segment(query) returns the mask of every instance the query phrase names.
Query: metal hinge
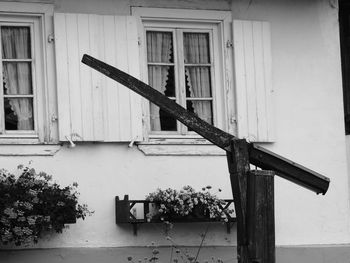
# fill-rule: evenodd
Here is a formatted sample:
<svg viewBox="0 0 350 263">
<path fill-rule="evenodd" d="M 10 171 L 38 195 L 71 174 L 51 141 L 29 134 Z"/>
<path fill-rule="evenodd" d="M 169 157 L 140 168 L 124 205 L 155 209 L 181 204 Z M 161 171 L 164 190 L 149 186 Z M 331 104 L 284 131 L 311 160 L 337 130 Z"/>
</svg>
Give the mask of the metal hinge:
<svg viewBox="0 0 350 263">
<path fill-rule="evenodd" d="M 51 122 L 56 122 L 58 119 L 57 115 L 53 114 L 51 117 Z"/>
<path fill-rule="evenodd" d="M 237 119 L 235 117 L 231 117 L 230 120 L 231 123 L 233 124 L 237 122 Z"/>
<path fill-rule="evenodd" d="M 142 38 L 138 37 L 138 44 L 140 47 L 141 43 L 141 39 Z"/>
<path fill-rule="evenodd" d="M 227 40 L 226 43 L 226 47 L 228 48 L 232 48 L 233 46 L 233 42 L 231 40 Z"/>
<path fill-rule="evenodd" d="M 55 39 L 53 34 L 49 34 L 48 37 L 47 41 L 49 42 L 47 43 L 53 43 Z"/>
</svg>

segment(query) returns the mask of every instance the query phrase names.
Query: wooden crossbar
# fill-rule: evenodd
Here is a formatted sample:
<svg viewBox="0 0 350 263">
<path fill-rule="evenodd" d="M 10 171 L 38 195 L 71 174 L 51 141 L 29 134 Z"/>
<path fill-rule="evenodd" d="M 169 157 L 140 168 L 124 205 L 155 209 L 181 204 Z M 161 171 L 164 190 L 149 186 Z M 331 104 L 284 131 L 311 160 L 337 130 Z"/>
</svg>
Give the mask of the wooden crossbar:
<svg viewBox="0 0 350 263">
<path fill-rule="evenodd" d="M 154 103 L 169 114 L 202 136 L 209 141 L 228 152 L 232 152 L 231 145 L 231 141 L 239 139 L 234 136 L 223 131 L 207 123 L 175 102 L 169 99 L 165 96 L 145 83 L 122 71 L 97 59 L 85 54 L 82 59 L 82 62 L 87 65 L 125 86 Z M 271 170 L 275 171 L 277 175 L 317 193 L 325 194 L 329 188 L 330 179 L 301 165 L 276 154 L 262 147 L 246 142 L 248 147 L 250 163 L 266 170 Z"/>
</svg>

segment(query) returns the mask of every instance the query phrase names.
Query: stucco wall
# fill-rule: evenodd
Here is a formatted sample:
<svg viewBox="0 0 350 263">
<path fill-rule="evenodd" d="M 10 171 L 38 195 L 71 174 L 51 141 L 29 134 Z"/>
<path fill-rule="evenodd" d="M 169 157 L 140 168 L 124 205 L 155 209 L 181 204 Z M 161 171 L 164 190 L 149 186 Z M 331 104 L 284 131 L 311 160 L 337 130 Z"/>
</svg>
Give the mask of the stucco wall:
<svg viewBox="0 0 350 263">
<path fill-rule="evenodd" d="M 345 140 L 343 122 L 342 94 L 339 45 L 338 35 L 337 8 L 331 5 L 331 1 L 275 1 L 253 2 L 251 6 L 246 5 L 248 1 L 233 2 L 233 18 L 269 20 L 271 22 L 272 36 L 273 82 L 275 94 L 276 143 L 267 147 L 330 177 L 331 181 L 329 192 L 324 196 L 317 196 L 280 179 L 276 179 L 276 237 L 277 243 L 282 244 L 348 242 L 348 176 L 346 166 Z"/>
<path fill-rule="evenodd" d="M 129 149 L 127 144 L 91 144 L 83 145 L 79 145 L 71 149 L 64 147 L 53 157 L 1 158 L 0 163 L 4 163 L 8 167 L 15 167 L 18 162 L 26 163 L 33 159 L 33 166 L 51 173 L 61 184 L 67 184 L 75 181 L 79 183 L 79 189 L 81 193 L 81 201 L 86 203 L 95 211 L 94 215 L 73 225 L 62 235 L 50 236 L 38 245 L 42 247 L 79 246 L 119 246 L 150 245 L 152 240 L 164 245 L 170 245 L 165 238 L 162 226 L 154 225 L 150 226 L 144 225 L 140 226 L 137 237 L 133 236 L 132 227 L 128 225 L 124 226 L 116 226 L 115 221 L 114 196 L 118 195 L 122 197 L 127 193 L 131 199 L 143 199 L 145 195 L 159 187 L 172 187 L 179 188 L 187 184 L 200 188 L 209 184 L 216 188 L 221 187 L 225 189 L 222 196 L 226 199 L 230 197 L 229 181 L 225 158 L 219 157 L 191 157 L 187 156 L 179 157 L 146 157 L 135 147 Z M 189 225 L 183 224 L 175 226 L 178 231 L 174 232 L 174 239 L 186 245 L 200 244 L 200 237 L 206 226 L 202 224 Z M 208 244 L 215 244 L 228 245 L 234 243 L 235 231 L 230 235 L 226 234 L 226 227 L 220 224 L 216 224 L 211 227 L 207 240 Z"/>
<path fill-rule="evenodd" d="M 54 9 L 59 12 L 72 12 L 110 14 L 130 14 L 130 6 L 148 6 L 232 10 L 234 19 L 249 19 L 270 21 L 272 32 L 272 66 L 275 103 L 276 142 L 264 146 L 331 178 L 330 188 L 326 196 L 317 196 L 313 193 L 276 177 L 276 241 L 278 245 L 325 244 L 350 243 L 349 224 L 349 194 L 342 107 L 341 79 L 337 16 L 337 9 L 330 5 L 329 1 L 303 0 L 258 1 L 238 0 L 231 3 L 223 0 L 217 1 L 149 1 L 133 0 L 129 1 L 57 0 Z M 98 247 L 147 245 L 154 240 L 163 245 L 169 244 L 164 238 L 161 229 L 150 226 L 141 226 L 137 237 L 133 236 L 131 226 L 116 226 L 114 222 L 114 196 L 128 194 L 133 199 L 141 198 L 158 187 L 179 187 L 188 184 L 198 188 L 209 184 L 216 188 L 223 188 L 222 198 L 231 198 L 226 158 L 222 156 L 199 156 L 157 157 L 145 156 L 136 147 L 128 148 L 126 144 L 78 144 L 76 148 L 62 147 L 60 151 L 52 157 L 0 157 L 1 167 L 12 169 L 18 164 L 33 161 L 32 167 L 52 173 L 56 180 L 63 184 L 78 181 L 82 201 L 87 203 L 96 212 L 93 216 L 70 227 L 63 235 L 49 236 L 36 247 Z M 183 245 L 192 245 L 199 244 L 204 225 L 175 225 L 176 229 L 173 233 L 176 240 Z M 205 245 L 235 245 L 235 229 L 230 235 L 226 233 L 225 228 L 219 224 L 212 226 Z"/>
</svg>

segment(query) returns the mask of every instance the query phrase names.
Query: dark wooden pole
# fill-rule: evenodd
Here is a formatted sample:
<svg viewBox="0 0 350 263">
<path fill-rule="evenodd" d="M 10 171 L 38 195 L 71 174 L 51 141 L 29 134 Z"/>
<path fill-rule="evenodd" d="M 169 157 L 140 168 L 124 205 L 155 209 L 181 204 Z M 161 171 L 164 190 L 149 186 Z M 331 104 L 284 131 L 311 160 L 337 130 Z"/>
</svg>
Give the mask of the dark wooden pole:
<svg viewBox="0 0 350 263">
<path fill-rule="evenodd" d="M 247 191 L 247 217 L 248 241 L 249 245 L 248 247 L 251 263 L 275 263 L 275 229 L 274 206 L 274 171 L 266 171 L 256 170 L 248 172 Z"/>
<path fill-rule="evenodd" d="M 231 143 L 231 151 L 227 153 L 227 158 L 233 195 L 234 199 L 237 221 L 237 255 L 238 263 L 275 263 L 275 236 L 274 203 L 274 172 L 257 170 L 255 171 L 250 171 L 248 147 L 244 140 L 233 140 Z"/>
<path fill-rule="evenodd" d="M 250 263 L 249 258 L 248 244 L 247 225 L 247 183 L 248 173 L 250 168 L 249 163 L 249 157 L 247 144 L 245 140 L 231 140 L 231 151 L 227 153 L 227 157 L 229 172 L 230 174 L 231 186 L 234 199 L 237 222 L 237 255 L 238 263 Z"/>
<path fill-rule="evenodd" d="M 188 111 L 179 105 L 148 85 L 128 74 L 88 55 L 84 55 L 82 59 L 83 63 L 91 67 L 122 84 L 150 101 L 158 106 L 163 110 L 214 144 L 226 151 L 231 151 L 231 141 L 238 138 L 221 130 L 209 124 L 194 114 Z M 326 177 L 283 157 L 276 154 L 268 150 L 253 144 L 245 142 L 249 150 L 249 159 L 250 163 L 259 167 L 265 170 L 274 170 L 276 174 L 282 177 L 317 193 L 325 194 L 329 186 L 330 179 Z"/>
</svg>

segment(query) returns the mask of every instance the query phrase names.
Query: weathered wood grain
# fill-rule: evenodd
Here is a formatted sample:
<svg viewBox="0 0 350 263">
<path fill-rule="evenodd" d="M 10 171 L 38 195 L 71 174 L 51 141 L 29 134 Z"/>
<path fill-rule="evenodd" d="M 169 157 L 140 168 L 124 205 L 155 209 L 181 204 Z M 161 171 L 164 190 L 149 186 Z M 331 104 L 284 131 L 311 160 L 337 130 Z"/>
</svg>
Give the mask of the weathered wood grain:
<svg viewBox="0 0 350 263">
<path fill-rule="evenodd" d="M 250 168 L 249 161 L 248 146 L 245 140 L 231 140 L 231 152 L 227 152 L 227 159 L 230 176 L 231 186 L 235 204 L 235 208 L 237 220 L 237 253 L 238 263 L 250 263 L 249 259 L 247 227 L 247 183 L 248 173 Z"/>
<path fill-rule="evenodd" d="M 248 197 L 247 202 L 247 234 L 249 255 L 252 263 L 258 262 L 261 263 L 275 263 L 275 229 L 274 206 L 274 171 L 266 171 L 256 170 L 254 171 L 250 171 L 247 177 L 247 193 Z"/>
<path fill-rule="evenodd" d="M 82 62 L 109 77 L 129 88 L 140 95 L 146 98 L 158 106 L 184 124 L 214 144 L 228 152 L 232 152 L 231 145 L 231 141 L 238 138 L 221 130 L 209 124 L 188 111 L 178 104 L 143 82 L 120 70 L 90 56 L 85 54 L 82 59 Z M 325 194 L 329 188 L 330 179 L 322 175 L 263 148 L 247 142 L 249 152 L 249 159 L 250 163 L 266 170 L 273 170 L 280 176 L 286 179 L 317 193 Z"/>
</svg>

